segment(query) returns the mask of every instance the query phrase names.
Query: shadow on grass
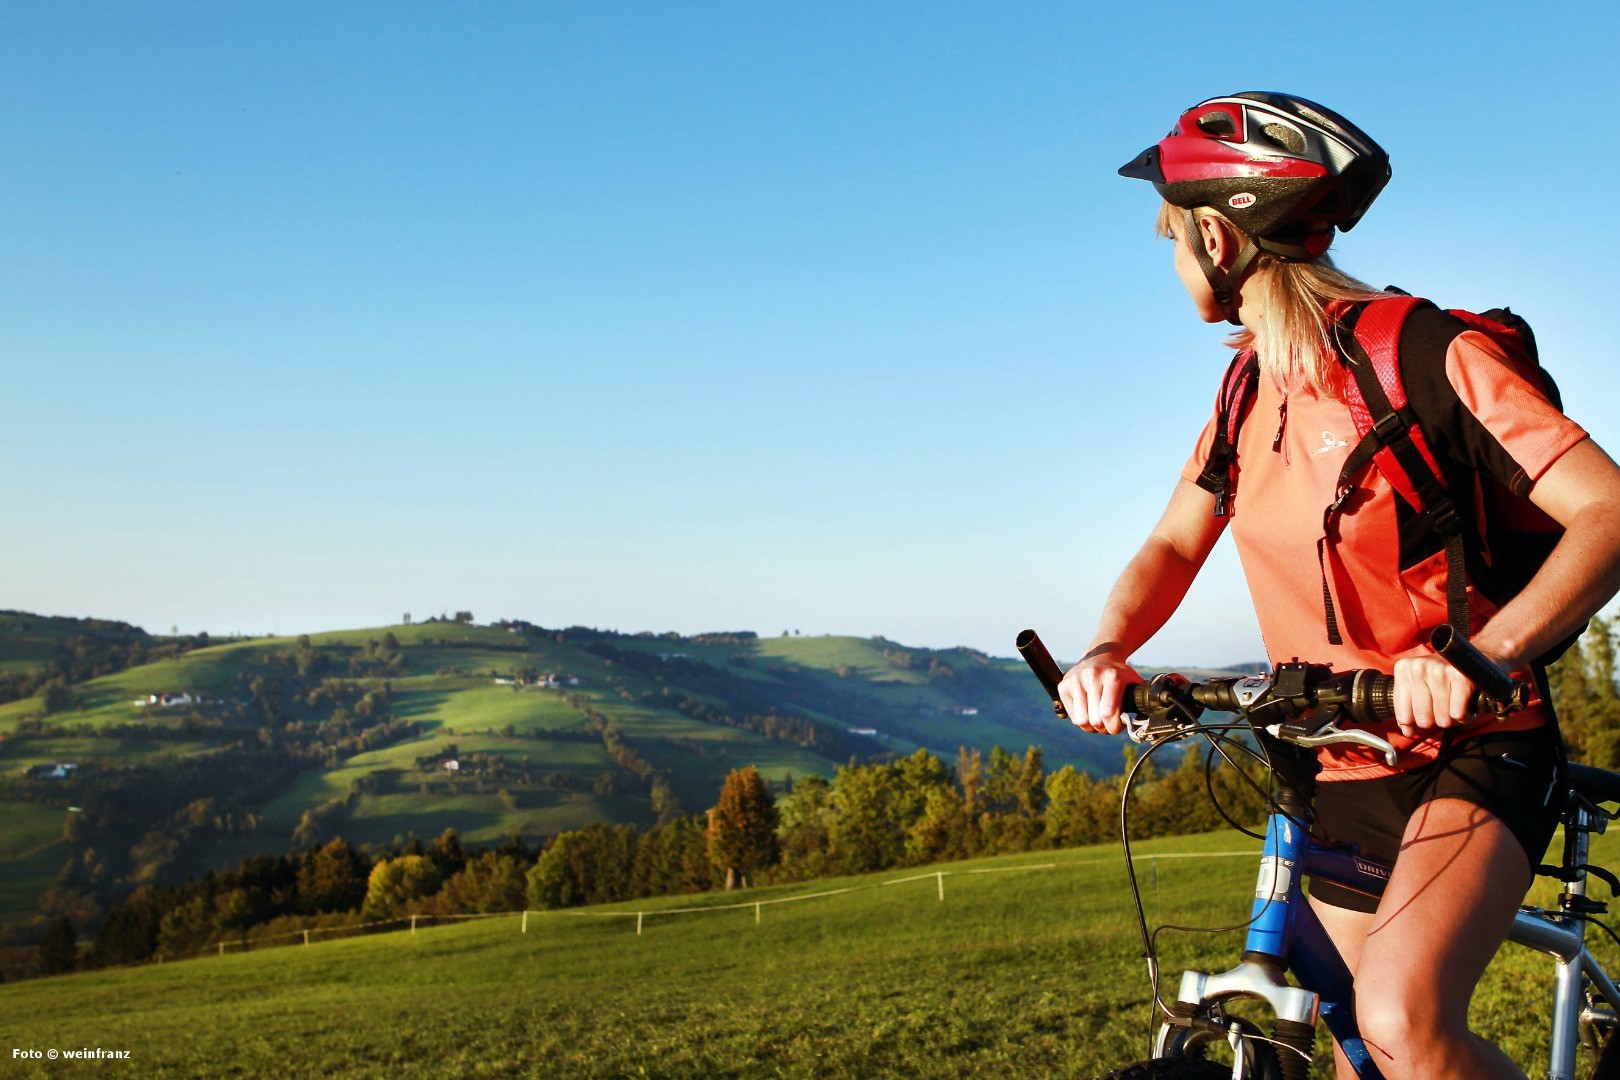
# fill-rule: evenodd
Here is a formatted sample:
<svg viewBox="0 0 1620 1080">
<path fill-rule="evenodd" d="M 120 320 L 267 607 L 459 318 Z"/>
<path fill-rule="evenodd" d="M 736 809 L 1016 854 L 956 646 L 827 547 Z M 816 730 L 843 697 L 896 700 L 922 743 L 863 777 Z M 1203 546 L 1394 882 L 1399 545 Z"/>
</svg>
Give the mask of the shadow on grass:
<svg viewBox="0 0 1620 1080">
<path fill-rule="evenodd" d="M 436 719 L 434 715 L 450 696 L 449 692 L 433 691 L 408 691 L 397 695 L 393 704 L 393 711 L 399 718 L 409 720 Z"/>
</svg>

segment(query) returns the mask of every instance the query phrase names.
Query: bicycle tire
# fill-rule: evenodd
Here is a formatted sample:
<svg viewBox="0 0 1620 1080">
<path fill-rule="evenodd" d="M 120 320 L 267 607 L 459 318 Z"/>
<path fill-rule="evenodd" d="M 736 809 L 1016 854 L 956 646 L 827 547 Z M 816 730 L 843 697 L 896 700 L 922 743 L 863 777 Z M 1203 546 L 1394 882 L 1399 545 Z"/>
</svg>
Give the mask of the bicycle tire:
<svg viewBox="0 0 1620 1080">
<path fill-rule="evenodd" d="M 1204 1055 L 1205 1041 L 1183 1030 L 1173 1033 L 1166 1046 L 1166 1056 L 1125 1066 L 1103 1076 L 1099 1080 L 1229 1080 L 1233 1072 L 1231 1066 L 1208 1060 Z M 1267 1043 L 1250 1040 L 1245 1044 L 1250 1063 L 1246 1074 L 1255 1080 L 1280 1080 L 1281 1072 L 1275 1049 Z"/>
<path fill-rule="evenodd" d="M 1620 1031 L 1610 1033 L 1604 1040 L 1604 1044 L 1591 1073 L 1591 1080 L 1620 1080 Z"/>
</svg>

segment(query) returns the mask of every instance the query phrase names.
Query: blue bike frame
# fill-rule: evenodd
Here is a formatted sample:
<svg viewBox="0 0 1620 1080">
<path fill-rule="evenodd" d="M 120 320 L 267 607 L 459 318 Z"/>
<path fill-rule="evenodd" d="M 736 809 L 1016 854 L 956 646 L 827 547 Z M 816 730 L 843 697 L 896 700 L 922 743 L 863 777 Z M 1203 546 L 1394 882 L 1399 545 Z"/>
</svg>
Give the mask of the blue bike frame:
<svg viewBox="0 0 1620 1080">
<path fill-rule="evenodd" d="M 1360 1077 L 1380 1077 L 1361 1040 L 1355 1020 L 1351 974 L 1310 905 L 1303 901 L 1301 875 L 1320 877 L 1374 898 L 1381 897 L 1390 875 L 1390 867 L 1341 847 L 1323 847 L 1312 841 L 1304 825 L 1282 813 L 1273 813 L 1269 819 L 1245 951 L 1284 957 L 1303 985 L 1319 994 L 1318 1017 L 1324 1022 Z"/>
<path fill-rule="evenodd" d="M 1355 1019 L 1352 980 L 1348 969 L 1303 894 L 1304 876 L 1329 881 L 1375 899 L 1383 896 L 1391 868 L 1346 846 L 1328 846 L 1315 842 L 1300 820 L 1278 809 L 1269 817 L 1242 964 L 1216 976 L 1191 970 L 1183 974 L 1178 996 L 1181 1007 L 1207 1006 L 1238 997 L 1266 1000 L 1277 1018 L 1312 1027 L 1323 1020 L 1361 1080 L 1383 1080 L 1361 1038 Z M 1520 909 L 1508 939 L 1549 955 L 1557 962 L 1556 997 L 1549 1047 L 1550 1079 L 1572 1078 L 1583 1029 L 1596 1020 L 1612 1024 L 1620 991 L 1585 948 L 1584 921 L 1533 909 Z M 1589 831 L 1601 831 L 1601 816 L 1578 807 L 1566 821 L 1565 864 L 1583 871 L 1566 884 L 1566 896 L 1584 897 Z M 1588 985 L 1612 1008 L 1605 1013 L 1582 1007 L 1584 987 Z M 1160 1053 L 1173 1031 L 1173 1022 L 1161 1028 Z M 1288 985 L 1283 969 L 1294 972 L 1299 986 Z"/>
</svg>

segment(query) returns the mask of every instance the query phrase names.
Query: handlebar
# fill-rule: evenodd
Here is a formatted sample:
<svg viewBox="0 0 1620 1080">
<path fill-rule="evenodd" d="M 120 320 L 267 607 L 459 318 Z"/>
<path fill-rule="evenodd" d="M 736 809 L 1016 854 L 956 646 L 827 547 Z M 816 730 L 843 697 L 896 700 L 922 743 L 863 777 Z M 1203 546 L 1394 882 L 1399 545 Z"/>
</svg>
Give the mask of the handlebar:
<svg viewBox="0 0 1620 1080">
<path fill-rule="evenodd" d="M 1394 718 L 1394 676 L 1368 668 L 1336 673 L 1324 666 L 1295 662 L 1277 665 L 1272 675 L 1215 679 L 1195 684 L 1178 675 L 1164 674 L 1126 688 L 1121 711 L 1151 719 L 1126 726 L 1136 741 L 1189 728 L 1205 708 L 1263 720 L 1268 732 L 1301 745 L 1317 746 L 1332 742 L 1352 742 L 1382 750 L 1393 765 L 1394 752 L 1387 742 L 1366 731 L 1345 730 L 1337 725 L 1341 719 L 1369 725 Z M 1462 636 L 1443 625 L 1431 633 L 1430 646 L 1480 688 L 1469 702 L 1473 712 L 1502 714 L 1526 707 L 1529 688 L 1500 670 Z M 1016 638 L 1016 646 L 1052 700 L 1057 716 L 1068 718 L 1057 689 L 1064 674 L 1034 631 L 1026 629 Z M 1314 714 L 1315 722 L 1301 725 L 1301 718 Z"/>
</svg>

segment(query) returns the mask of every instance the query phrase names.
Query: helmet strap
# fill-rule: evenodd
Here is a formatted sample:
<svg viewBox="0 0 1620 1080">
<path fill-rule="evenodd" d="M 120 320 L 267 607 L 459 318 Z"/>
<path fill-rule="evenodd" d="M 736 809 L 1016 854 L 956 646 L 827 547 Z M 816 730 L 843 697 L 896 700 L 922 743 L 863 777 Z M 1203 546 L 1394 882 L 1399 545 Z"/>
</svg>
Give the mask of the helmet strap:
<svg viewBox="0 0 1620 1080">
<path fill-rule="evenodd" d="M 1234 294 L 1261 250 L 1251 239 L 1241 250 L 1230 268 L 1224 270 L 1214 262 L 1204 243 L 1196 214 L 1189 209 L 1186 213 L 1188 239 L 1198 263 L 1211 288 L 1215 300 L 1222 310 L 1228 322 L 1234 325 L 1242 325 L 1237 312 Z"/>
</svg>

